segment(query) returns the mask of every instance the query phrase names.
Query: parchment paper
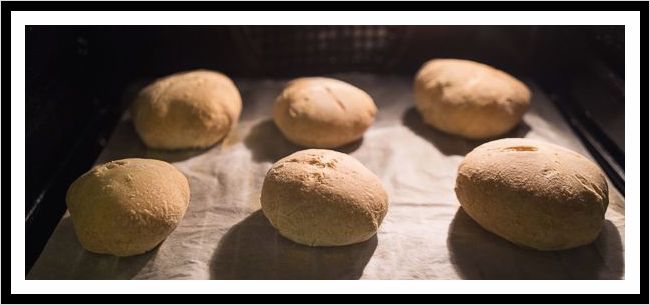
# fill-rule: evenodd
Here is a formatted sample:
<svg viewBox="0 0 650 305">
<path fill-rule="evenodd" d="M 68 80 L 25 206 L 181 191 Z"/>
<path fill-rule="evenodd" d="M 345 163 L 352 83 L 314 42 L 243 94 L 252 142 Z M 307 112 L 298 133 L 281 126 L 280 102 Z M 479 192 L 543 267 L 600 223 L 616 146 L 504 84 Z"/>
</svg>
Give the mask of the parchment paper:
<svg viewBox="0 0 650 305">
<path fill-rule="evenodd" d="M 361 141 L 339 149 L 354 156 L 380 177 L 389 194 L 390 208 L 377 236 L 366 242 L 348 247 L 312 248 L 295 244 L 279 236 L 260 211 L 259 195 L 265 174 L 273 162 L 300 149 L 283 138 L 271 120 L 271 106 L 286 80 L 236 80 L 244 101 L 244 109 L 239 124 L 223 142 L 207 150 L 174 152 L 147 150 L 138 138 L 127 114 L 116 129 L 97 163 L 128 157 L 158 158 L 172 163 L 188 177 L 191 187 L 191 203 L 183 220 L 175 231 L 157 248 L 146 254 L 125 258 L 94 254 L 83 250 L 78 242 L 67 214 L 61 220 L 27 279 L 507 279 L 619 279 L 624 277 L 624 198 L 610 185 L 610 203 L 604 228 L 596 242 L 576 249 L 556 252 L 541 252 L 518 247 L 482 229 L 461 210 L 453 191 L 457 168 L 464 155 L 482 142 L 465 140 L 439 132 L 425 125 L 414 107 L 411 78 L 362 74 L 338 74 L 333 76 L 363 88 L 374 98 L 379 108 L 377 119 Z M 532 109 L 525 115 L 524 122 L 507 136 L 543 139 L 572 149 L 584 155 L 589 155 L 550 101 L 533 83 L 527 82 L 533 91 Z"/>
</svg>

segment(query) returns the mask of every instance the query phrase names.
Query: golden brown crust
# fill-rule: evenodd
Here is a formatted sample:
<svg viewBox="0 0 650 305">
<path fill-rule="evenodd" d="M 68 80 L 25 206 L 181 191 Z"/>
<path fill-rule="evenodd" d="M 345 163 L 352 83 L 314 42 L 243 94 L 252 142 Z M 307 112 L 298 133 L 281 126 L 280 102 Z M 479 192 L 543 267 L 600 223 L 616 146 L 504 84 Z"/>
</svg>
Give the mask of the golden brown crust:
<svg viewBox="0 0 650 305">
<path fill-rule="evenodd" d="M 299 78 L 290 82 L 276 100 L 273 110 L 273 116 L 275 123 L 287 139 L 301 146 L 319 148 L 332 148 L 341 146 L 359 139 L 375 119 L 377 109 L 371 97 L 362 90 L 344 82 L 334 79 L 319 77 L 311 77 L 307 78 Z"/>
<path fill-rule="evenodd" d="M 82 246 L 91 252 L 112 254 L 118 256 L 129 256 L 143 253 L 154 248 L 171 233 L 182 219 L 189 203 L 190 191 L 188 182 L 184 175 L 171 165 L 162 161 L 150 159 L 123 159 L 109 162 L 95 167 L 74 181 L 67 191 L 66 201 L 77 236 Z"/>
<path fill-rule="evenodd" d="M 574 152 L 556 145 L 528 139 L 502 139 L 481 145 L 468 154 L 459 167 L 455 190 L 460 203 L 469 216 L 486 229 L 514 243 L 541 250 L 558 250 L 571 248 L 590 243 L 597 237 L 603 224 L 605 211 L 608 205 L 608 187 L 604 175 L 598 166 L 586 158 Z"/>
<path fill-rule="evenodd" d="M 261 194 L 261 201 L 263 212 L 280 234 L 298 243 L 313 246 L 336 246 L 352 244 L 367 240 L 375 234 L 387 211 L 388 199 L 380 180 L 357 160 L 345 154 L 329 150 L 309 149 L 294 153 L 276 162 L 266 175 Z"/>
<path fill-rule="evenodd" d="M 226 76 L 217 72 L 205 70 L 196 70 L 188 72 L 177 73 L 160 79 L 141 90 L 131 107 L 131 115 L 137 132 L 145 144 L 150 148 L 163 149 L 180 149 L 209 147 L 224 138 L 238 119 L 241 111 L 242 103 L 238 90 L 233 82 Z"/>
<path fill-rule="evenodd" d="M 442 131 L 472 139 L 480 139 L 494 137 L 505 133 L 513 128 L 520 120 L 529 107 L 531 94 L 525 84 L 508 74 L 487 65 L 467 60 L 449 59 L 435 59 L 426 62 L 418 72 L 416 76 L 414 87 L 416 106 L 423 117 L 425 122 Z"/>
</svg>

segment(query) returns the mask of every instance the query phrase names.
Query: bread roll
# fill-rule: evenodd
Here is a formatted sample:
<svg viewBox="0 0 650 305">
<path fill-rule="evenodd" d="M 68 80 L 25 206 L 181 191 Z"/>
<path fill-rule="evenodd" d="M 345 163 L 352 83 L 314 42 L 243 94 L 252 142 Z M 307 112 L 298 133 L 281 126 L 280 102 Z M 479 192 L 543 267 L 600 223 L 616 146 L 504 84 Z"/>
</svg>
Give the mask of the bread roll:
<svg viewBox="0 0 650 305">
<path fill-rule="evenodd" d="M 97 166 L 74 181 L 67 191 L 66 202 L 77 237 L 84 248 L 91 252 L 124 256 L 129 256 L 143 253 L 152 249 L 164 240 L 176 227 L 183 217 L 189 203 L 190 193 L 188 181 L 182 173 L 166 162 L 150 159 L 122 159 Z"/>
<path fill-rule="evenodd" d="M 387 194 L 378 178 L 353 157 L 332 150 L 310 149 L 294 153 L 276 162 L 268 172 L 264 180 L 261 196 L 262 211 L 279 233 L 283 236 L 295 242 L 310 246 L 339 246 L 357 243 L 367 240 L 375 234 L 387 211 L 388 205 Z"/>
<path fill-rule="evenodd" d="M 572 151 L 556 145 L 528 139 L 503 139 L 486 143 L 478 147 L 468 154 L 459 167 L 455 191 L 461 205 L 468 215 L 484 228 L 516 244 L 540 250 L 561 250 L 588 244 L 596 239 L 603 225 L 605 212 L 608 206 L 608 185 L 604 175 L 598 166 L 586 158 Z"/>
<path fill-rule="evenodd" d="M 426 123 L 442 131 L 470 139 L 481 139 L 495 137 L 503 134 L 515 127 L 529 107 L 531 94 L 526 85 L 510 75 L 487 65 L 467 60 L 449 59 L 435 59 L 424 64 L 417 74 L 414 87 L 416 106 Z"/>
<path fill-rule="evenodd" d="M 140 137 L 147 147 L 157 149 L 180 149 L 203 148 L 211 146 L 223 139 L 238 120 L 242 108 L 242 104 L 239 92 L 234 83 L 226 76 L 218 72 L 202 70 L 174 74 L 157 80 L 142 90 L 136 98 L 131 108 L 131 114 L 135 128 Z"/>
<path fill-rule="evenodd" d="M 273 110 L 273 117 L 276 125 L 287 139 L 301 146 L 316 148 L 335 148 L 355 141 L 361 138 L 369 126 L 373 123 L 377 109 L 371 97 L 364 91 L 347 83 L 334 79 L 319 77 L 310 77 L 308 78 L 301 78 L 291 81 L 277 98 Z"/>
</svg>

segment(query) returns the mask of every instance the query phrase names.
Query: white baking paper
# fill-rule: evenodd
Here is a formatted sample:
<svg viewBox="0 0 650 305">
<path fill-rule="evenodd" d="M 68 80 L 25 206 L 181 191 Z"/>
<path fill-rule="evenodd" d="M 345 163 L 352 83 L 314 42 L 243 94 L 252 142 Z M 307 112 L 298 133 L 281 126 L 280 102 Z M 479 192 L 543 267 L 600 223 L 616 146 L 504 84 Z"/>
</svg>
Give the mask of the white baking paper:
<svg viewBox="0 0 650 305">
<path fill-rule="evenodd" d="M 366 242 L 348 247 L 312 248 L 296 244 L 279 236 L 260 211 L 259 195 L 265 174 L 275 160 L 301 149 L 283 138 L 271 119 L 271 106 L 286 80 L 265 80 L 243 79 L 236 80 L 245 104 L 239 124 L 223 142 L 207 150 L 172 152 L 147 150 L 138 138 L 127 115 L 117 127 L 97 163 L 128 157 L 156 158 L 171 162 L 188 177 L 191 187 L 191 204 L 179 227 L 159 247 L 143 255 L 121 258 L 87 252 L 79 245 L 67 213 L 61 220 L 27 279 L 620 279 L 624 277 L 624 199 L 610 184 L 610 204 L 602 234 L 593 244 L 568 251 L 542 252 L 518 247 L 482 229 L 461 210 L 453 190 L 457 168 L 464 155 L 482 142 L 469 141 L 437 131 L 425 125 L 413 107 L 412 79 L 407 77 L 355 74 L 332 75 L 366 90 L 373 97 L 379 108 L 377 119 L 361 141 L 339 149 L 358 159 L 382 180 L 390 197 L 390 208 L 377 236 Z M 525 115 L 524 122 L 507 136 L 541 139 L 564 146 L 585 155 L 589 155 L 546 95 L 530 82 L 533 93 L 532 109 Z"/>
</svg>

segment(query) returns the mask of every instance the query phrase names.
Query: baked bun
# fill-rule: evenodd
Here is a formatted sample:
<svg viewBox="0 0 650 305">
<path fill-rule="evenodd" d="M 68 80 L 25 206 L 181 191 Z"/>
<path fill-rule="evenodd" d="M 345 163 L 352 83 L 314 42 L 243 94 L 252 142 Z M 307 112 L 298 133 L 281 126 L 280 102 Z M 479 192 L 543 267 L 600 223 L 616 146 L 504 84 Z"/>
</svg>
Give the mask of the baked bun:
<svg viewBox="0 0 650 305">
<path fill-rule="evenodd" d="M 360 139 L 373 122 L 378 109 L 372 99 L 366 92 L 345 82 L 335 79 L 319 77 L 310 77 L 308 78 L 299 78 L 290 82 L 276 99 L 273 110 L 273 118 L 275 123 L 284 136 L 292 142 L 303 147 L 320 148 L 333 148 L 345 145 Z"/>
<path fill-rule="evenodd" d="M 225 137 L 239 118 L 242 106 L 240 95 L 236 85 L 226 76 L 217 72 L 205 70 L 198 70 L 174 74 L 157 80 L 153 83 L 141 90 L 131 107 L 131 114 L 136 131 L 147 147 L 155 149 L 165 149 L 170 150 L 181 149 L 204 148 L 215 144 Z"/>
<path fill-rule="evenodd" d="M 67 191 L 66 202 L 76 234 L 82 246 L 88 251 L 119 256 L 129 256 L 144 253 L 154 248 L 166 238 L 176 227 L 183 217 L 190 201 L 190 191 L 188 182 L 184 175 L 169 163 L 151 159 L 122 159 L 97 166 L 74 181 Z"/>
<path fill-rule="evenodd" d="M 416 106 L 426 123 L 442 131 L 470 139 L 481 139 L 490 138 L 502 135 L 515 127 L 529 107 L 531 94 L 526 85 L 510 75 L 487 65 L 467 60 L 451 59 L 435 59 L 427 62 L 423 65 L 417 74 L 414 87 Z"/>
<path fill-rule="evenodd" d="M 294 153 L 276 162 L 268 172 L 264 180 L 261 196 L 262 209 L 264 214 L 281 235 L 295 242 L 310 246 L 340 246 L 362 242 L 374 236 L 387 211 L 388 205 L 388 198 L 380 180 L 358 161 L 349 155 L 329 150 L 309 149 Z"/>
<path fill-rule="evenodd" d="M 596 239 L 603 225 L 605 212 L 608 206 L 608 186 L 605 176 L 599 167 L 588 159 L 572 151 L 556 145 L 528 139 L 503 139 L 486 143 L 476 148 L 466 156 L 459 167 L 455 191 L 461 206 L 469 216 L 485 229 L 517 244 L 540 250 L 561 250 L 588 244 Z"/>
</svg>

